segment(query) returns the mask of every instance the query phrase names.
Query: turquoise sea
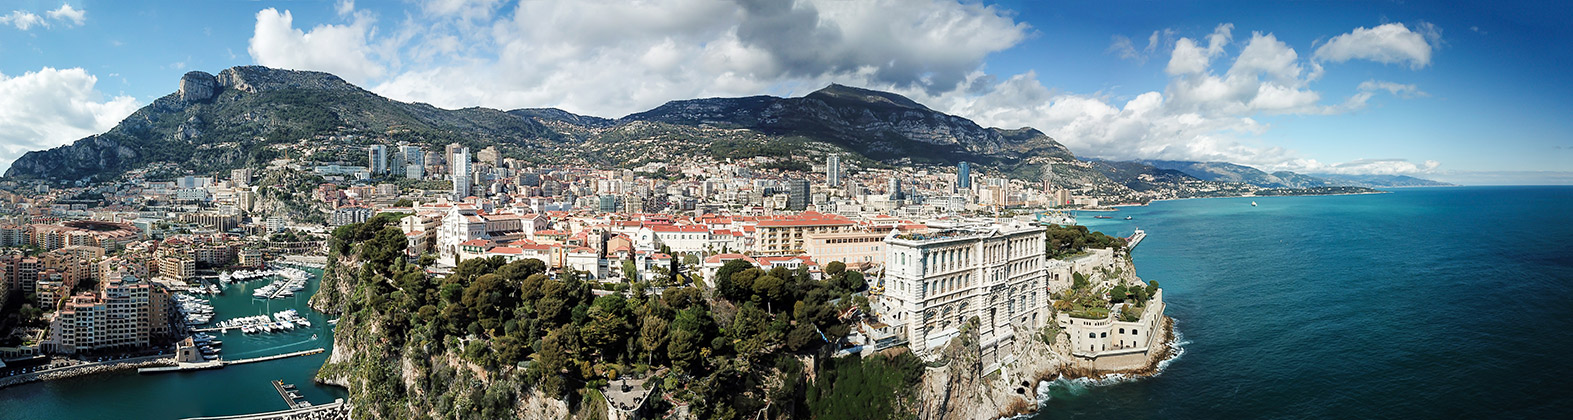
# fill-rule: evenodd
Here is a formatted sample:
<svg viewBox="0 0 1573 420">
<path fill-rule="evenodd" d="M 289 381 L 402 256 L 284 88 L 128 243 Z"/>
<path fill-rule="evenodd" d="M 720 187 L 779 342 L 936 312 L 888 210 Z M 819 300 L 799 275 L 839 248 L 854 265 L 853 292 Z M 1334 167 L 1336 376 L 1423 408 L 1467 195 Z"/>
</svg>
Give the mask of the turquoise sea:
<svg viewBox="0 0 1573 420">
<path fill-rule="evenodd" d="M 1050 396 L 1035 419 L 1094 418 L 1236 419 L 1244 418 L 1371 419 L 1452 418 L 1564 418 L 1573 412 L 1573 387 L 1567 376 L 1573 368 L 1573 301 L 1573 187 L 1461 187 L 1396 190 L 1384 195 L 1179 200 L 1120 210 L 1114 220 L 1081 217 L 1090 228 L 1127 236 L 1138 226 L 1150 235 L 1132 252 L 1140 277 L 1161 282 L 1184 349 L 1157 377 L 1128 381 L 1049 383 Z"/>
<path fill-rule="evenodd" d="M 307 400 L 316 404 L 327 403 L 346 395 L 342 388 L 313 384 L 312 378 L 329 354 L 325 353 L 200 371 L 144 375 L 129 371 L 40 382 L 0 389 L 0 419 L 67 419 L 96 420 L 167 419 L 238 414 L 282 410 L 289 408 L 270 383 L 276 379 L 295 384 Z M 252 290 L 269 284 L 267 280 L 231 285 L 212 299 L 217 314 L 214 321 L 254 315 L 269 314 L 293 308 L 312 322 L 312 327 L 274 334 L 245 334 L 237 330 L 215 336 L 224 342 L 222 356 L 227 359 L 243 359 L 320 348 L 332 351 L 332 329 L 324 315 L 308 308 L 307 301 L 320 284 L 320 270 L 308 269 L 313 275 L 304 292 L 291 298 L 270 300 L 253 299 Z"/>
</svg>

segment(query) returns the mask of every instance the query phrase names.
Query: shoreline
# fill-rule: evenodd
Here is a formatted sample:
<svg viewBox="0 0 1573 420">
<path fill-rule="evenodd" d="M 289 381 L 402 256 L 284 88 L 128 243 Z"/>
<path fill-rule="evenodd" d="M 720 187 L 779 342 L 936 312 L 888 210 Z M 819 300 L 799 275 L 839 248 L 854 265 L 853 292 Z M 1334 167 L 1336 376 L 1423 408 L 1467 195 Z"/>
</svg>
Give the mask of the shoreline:
<svg viewBox="0 0 1573 420">
<path fill-rule="evenodd" d="M 1147 363 L 1140 368 L 1108 371 L 1100 371 L 1092 369 L 1066 365 L 1061 367 L 1057 373 L 1042 380 L 1050 382 L 1060 379 L 1072 380 L 1079 379 L 1084 379 L 1096 381 L 1118 378 L 1136 380 L 1156 376 L 1162 372 L 1164 362 L 1172 360 L 1179 354 L 1174 347 L 1178 337 L 1174 331 L 1174 321 L 1172 317 L 1164 316 L 1164 338 L 1158 345 L 1156 351 L 1149 352 Z"/>
<path fill-rule="evenodd" d="M 1124 204 L 1110 205 L 1110 207 L 1118 208 L 1127 207 L 1146 207 L 1156 202 L 1173 201 L 1210 199 L 1241 198 L 1262 198 L 1285 197 L 1314 197 L 1337 196 L 1367 195 L 1382 194 L 1389 194 L 1393 192 L 1388 191 L 1376 190 L 1378 191 L 1349 193 L 1321 194 L 1301 194 L 1279 195 L 1250 195 L 1219 197 L 1194 197 L 1156 199 L 1145 204 Z"/>
<path fill-rule="evenodd" d="M 160 355 L 139 358 L 84 364 L 15 376 L 0 379 L 0 388 L 22 385 L 34 382 L 39 382 L 100 374 L 146 367 L 165 366 L 176 366 L 173 356 Z"/>
</svg>

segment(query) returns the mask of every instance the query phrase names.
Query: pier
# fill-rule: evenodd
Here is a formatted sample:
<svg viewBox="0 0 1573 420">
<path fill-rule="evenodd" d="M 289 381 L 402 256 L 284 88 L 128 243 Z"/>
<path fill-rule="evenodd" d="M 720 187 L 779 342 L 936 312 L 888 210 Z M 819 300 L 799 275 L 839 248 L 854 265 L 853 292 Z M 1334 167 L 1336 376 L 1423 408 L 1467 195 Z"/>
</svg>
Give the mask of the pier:
<svg viewBox="0 0 1573 420">
<path fill-rule="evenodd" d="M 325 348 L 317 348 L 308 350 L 254 358 L 233 360 L 217 360 L 208 362 L 188 363 L 182 363 L 176 366 L 168 366 L 141 368 L 137 372 L 142 374 L 172 372 L 190 371 L 221 368 L 226 366 L 262 362 L 286 358 L 318 354 L 324 352 Z"/>
<path fill-rule="evenodd" d="M 1126 238 L 1127 244 L 1127 249 L 1132 249 L 1138 245 L 1146 236 L 1146 233 L 1140 229 L 1136 229 L 1132 236 Z"/>
<path fill-rule="evenodd" d="M 222 416 L 188 418 L 183 420 L 264 420 L 287 419 L 348 419 L 352 411 L 351 406 L 342 399 L 338 399 L 331 403 L 320 405 L 271 412 Z"/>
</svg>

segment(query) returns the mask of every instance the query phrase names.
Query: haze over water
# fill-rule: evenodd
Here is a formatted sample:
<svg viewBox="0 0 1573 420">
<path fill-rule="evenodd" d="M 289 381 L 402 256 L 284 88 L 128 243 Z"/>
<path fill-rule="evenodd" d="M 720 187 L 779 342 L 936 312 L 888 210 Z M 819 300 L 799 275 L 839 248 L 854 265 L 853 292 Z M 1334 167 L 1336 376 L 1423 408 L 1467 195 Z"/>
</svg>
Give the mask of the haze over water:
<svg viewBox="0 0 1573 420">
<path fill-rule="evenodd" d="M 1573 345 L 1573 305 L 1567 300 L 1573 275 L 1572 187 L 1462 187 L 1397 190 L 1389 194 L 1351 196 L 1213 199 L 1161 202 L 1116 213 L 1134 221 L 1081 219 L 1095 229 L 1127 236 L 1136 226 L 1150 233 L 1133 253 L 1140 277 L 1166 287 L 1169 310 L 1186 342 L 1183 355 L 1156 378 L 1099 386 L 1058 383 L 1038 418 L 1108 418 L 1127 415 L 1161 418 L 1555 418 L 1573 408 L 1565 377 L 1572 365 L 1562 351 Z"/>
</svg>

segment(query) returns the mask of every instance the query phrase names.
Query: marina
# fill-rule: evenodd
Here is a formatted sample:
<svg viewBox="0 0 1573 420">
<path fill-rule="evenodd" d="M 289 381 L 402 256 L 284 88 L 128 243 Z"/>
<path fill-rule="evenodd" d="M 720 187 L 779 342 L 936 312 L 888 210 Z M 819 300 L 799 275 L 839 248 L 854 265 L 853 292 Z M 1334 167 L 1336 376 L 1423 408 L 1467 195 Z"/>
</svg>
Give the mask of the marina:
<svg viewBox="0 0 1573 420">
<path fill-rule="evenodd" d="M 0 411 L 16 414 L 16 418 L 67 418 L 85 420 L 143 418 L 185 418 L 223 416 L 254 419 L 287 418 L 289 413 L 328 413 L 327 404 L 287 412 L 276 396 L 269 382 L 278 379 L 295 384 L 300 395 L 310 401 L 329 402 L 348 397 L 344 388 L 315 383 L 314 376 L 331 352 L 334 325 L 328 322 L 331 317 L 311 309 L 307 303 L 319 284 L 320 269 L 290 264 L 311 274 L 301 294 L 277 299 L 255 299 L 252 291 L 269 283 L 266 276 L 243 281 L 220 282 L 222 294 L 190 296 L 213 309 L 211 322 L 191 331 L 194 339 L 209 334 L 207 344 L 223 356 L 199 363 L 211 363 L 207 368 L 140 374 L 133 368 L 110 372 L 9 386 L 0 395 Z M 263 315 L 277 324 L 276 314 L 289 311 L 299 317 L 293 329 L 276 329 L 271 333 L 244 334 L 240 328 L 210 329 L 223 321 Z M 76 395 L 101 395 L 100 404 L 81 404 Z M 158 413 L 153 415 L 130 415 L 126 413 Z M 105 404 L 121 409 L 105 410 Z"/>
</svg>

